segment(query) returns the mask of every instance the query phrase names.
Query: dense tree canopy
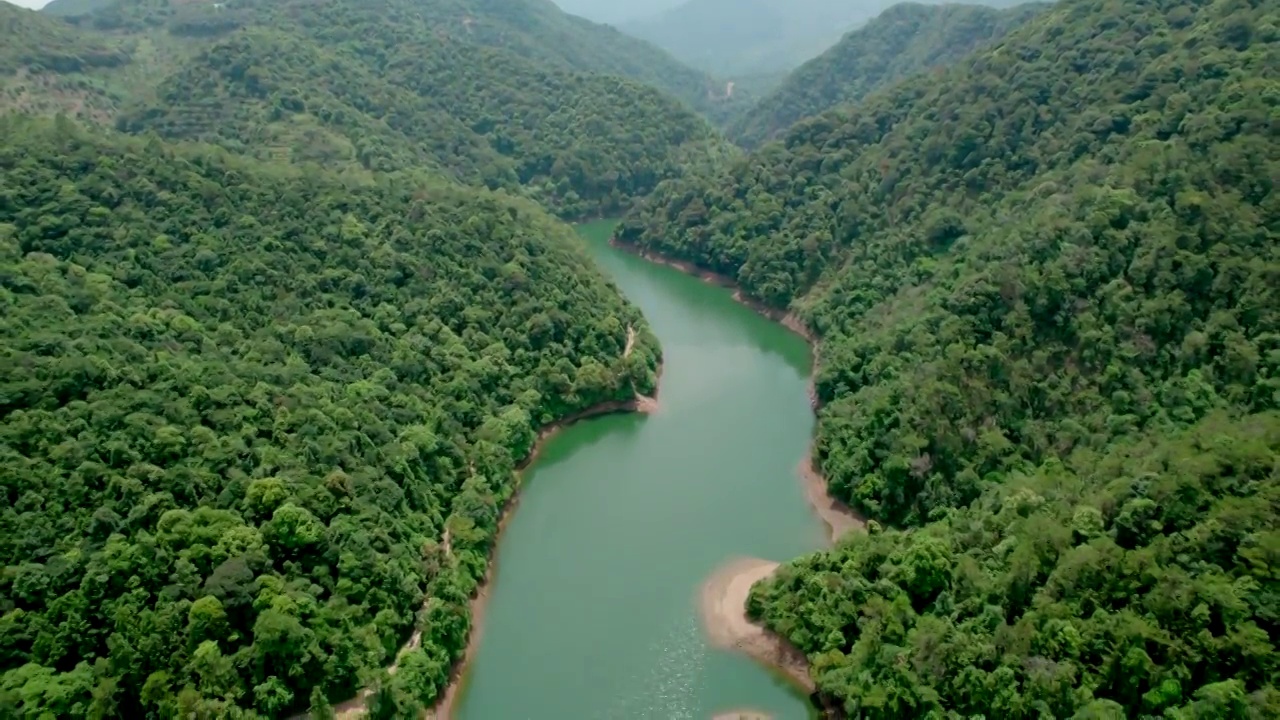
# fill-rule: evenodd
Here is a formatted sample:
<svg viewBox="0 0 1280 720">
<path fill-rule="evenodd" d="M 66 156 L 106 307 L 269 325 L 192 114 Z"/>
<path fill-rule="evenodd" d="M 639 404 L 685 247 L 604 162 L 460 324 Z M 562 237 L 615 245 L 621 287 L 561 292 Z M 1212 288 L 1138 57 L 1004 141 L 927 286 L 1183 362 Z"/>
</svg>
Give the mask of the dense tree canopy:
<svg viewBox="0 0 1280 720">
<path fill-rule="evenodd" d="M 128 54 L 121 51 L 105 38 L 94 38 L 78 32 L 72 27 L 43 18 L 36 13 L 6 3 L 0 6 L 0 36 L 4 41 L 0 46 L 0 74 L 10 74 L 21 69 L 59 73 L 73 72 L 96 67 L 113 67 L 129 62 Z"/>
<path fill-rule="evenodd" d="M 619 239 L 732 276 L 753 299 L 795 312 L 822 337 L 816 458 L 834 493 L 877 519 L 868 533 L 791 564 L 752 592 L 749 611 L 807 652 L 824 697 L 852 717 L 1268 718 L 1280 714 L 1280 576 L 1280 142 L 1280 0 L 1076 0 L 999 15 L 968 8 L 894 10 L 882 31 L 810 65 L 811 80 L 743 126 L 744 139 L 762 139 L 799 114 L 819 113 L 737 162 L 692 109 L 636 82 L 653 82 L 709 114 L 725 108 L 704 77 L 611 30 L 563 16 L 544 0 L 230 0 L 221 4 L 118 0 L 62 26 L 0 7 L 5 107 L 43 111 L 42 91 L 78 108 L 109 80 L 136 92 L 119 125 L 143 138 L 89 135 L 68 122 L 0 121 L 0 451 L 0 715 L 35 717 L 280 717 L 370 689 L 374 717 L 408 717 L 437 696 L 470 631 L 467 601 L 484 572 L 500 511 L 539 426 L 589 406 L 652 390 L 658 349 L 642 321 L 530 198 L 569 218 L 616 211 L 653 190 L 653 198 L 619 226 Z M 392 677 L 382 670 L 413 630 L 423 635 Z M 157 136 L 214 143 L 178 149 Z"/>
<path fill-rule="evenodd" d="M 1004 11 L 984 6 L 955 4 L 931 5 L 908 2 L 892 6 L 863 26 L 846 34 L 838 43 L 789 74 L 781 85 L 734 119 L 727 132 L 738 143 L 751 148 L 771 139 L 803 118 L 815 116 L 837 106 L 858 102 L 870 93 L 928 69 L 941 68 L 958 61 L 977 48 L 996 41 L 1047 6 L 1042 3 L 1029 3 Z"/>
<path fill-rule="evenodd" d="M 229 1 L 225 3 L 172 3 L 167 0 L 123 0 L 68 22 L 12 7 L 0 15 L 0 108 L 52 116 L 57 111 L 138 134 L 153 130 L 169 140 L 205 140 L 263 160 L 313 162 L 363 173 L 428 167 L 470 184 L 506 189 L 531 197 L 565 218 L 618 215 L 661 180 L 717 161 L 733 149 L 687 104 L 661 92 L 682 68 L 663 53 L 606 28 L 567 16 L 546 3 L 524 0 L 477 3 L 467 0 L 337 0 Z M 708 80 L 685 100 L 707 99 Z"/>
<path fill-rule="evenodd" d="M 118 125 L 131 132 L 154 130 L 169 138 L 207 140 L 262 157 L 347 165 L 373 171 L 433 166 L 471 184 L 519 189 L 567 218 L 618 213 L 664 178 L 680 174 L 685 166 L 727 152 L 727 146 L 701 117 L 656 90 L 618 77 L 543 68 L 506 51 L 444 38 L 382 46 L 382 40 L 358 18 L 336 17 L 333 25 L 349 29 L 343 38 L 312 39 L 280 31 L 244 30 L 221 40 L 163 80 L 153 98 L 123 114 Z"/>
<path fill-rule="evenodd" d="M 112 38 L 83 33 L 61 22 L 6 3 L 0 3 L 0 113 L 13 111 L 50 116 L 61 111 L 70 111 L 77 116 L 98 121 L 107 121 L 118 106 L 119 98 L 100 82 L 100 76 L 127 74 L 132 60 L 130 48 Z"/>
<path fill-rule="evenodd" d="M 1280 408 L 1280 152 L 1275 136 L 1280 60 L 1276 0 L 1065 0 L 949 70 L 916 77 L 806 122 L 719 175 L 663 183 L 652 202 L 621 225 L 619 238 L 734 276 L 752 297 L 797 311 L 822 337 L 817 458 L 834 492 L 896 530 L 802 562 L 776 585 L 758 590 L 754 611 L 816 657 L 819 686 L 852 714 L 879 718 L 947 711 L 1001 717 L 1070 716 L 1266 717 L 1275 712 L 1277 601 L 1274 556 L 1276 438 L 1273 412 Z M 1117 471 L 1130 447 L 1153 456 L 1172 453 L 1178 438 L 1206 446 L 1186 462 Z M 1044 517 L 1013 527 L 999 512 L 1020 488 L 1044 499 Z M 1188 537 L 1213 536 L 1230 525 L 1233 541 L 1184 553 Z M 1233 445 L 1247 446 L 1251 465 L 1235 461 Z M 1090 581 L 1079 567 L 1098 563 L 1101 575 Z M 1084 540 L 1054 529 L 1082 524 Z M 1073 585 L 1054 585 L 1054 573 L 1070 571 Z"/>
<path fill-rule="evenodd" d="M 1273 412 L 1236 418 L 1215 411 L 1184 433 L 1157 433 L 1116 443 L 1102 453 L 1086 450 L 1016 475 L 972 506 L 913 532 L 882 532 L 852 536 L 837 549 L 801 559 L 752 592 L 750 609 L 809 653 L 819 687 L 832 694 L 849 717 L 1139 718 L 1260 720 L 1280 716 L 1275 638 L 1280 629 L 1280 475 L 1280 415 Z"/>
<path fill-rule="evenodd" d="M 500 509 L 513 492 L 513 467 L 530 450 L 538 426 L 591 405 L 653 390 L 657 347 L 635 310 L 591 267 L 568 230 L 527 203 L 413 175 L 385 175 L 366 183 L 345 182 L 315 171 L 251 165 L 214 148 L 179 150 L 162 144 L 87 134 L 71 125 L 0 119 L 0 225 L 0 334 L 6 371 L 0 386 L 0 669 L 0 715 L 32 717 L 277 717 L 355 695 L 417 627 L 423 642 L 375 697 L 381 709 L 401 718 L 434 698 L 467 640 L 469 597 L 484 572 Z M 639 331 L 636 349 L 624 358 L 629 327 Z"/>
<path fill-rule="evenodd" d="M 744 98 L 724 98 L 724 84 L 680 62 L 653 45 L 602 25 L 564 13 L 549 0 L 322 0 L 228 0 L 220 3 L 186 2 L 179 0 L 80 0 L 50 9 L 83 27 L 126 32 L 157 30 L 194 41 L 219 37 L 244 27 L 279 29 L 302 28 L 329 48 L 355 37 L 390 48 L 404 44 L 421 45 L 437 37 L 495 49 L 503 49 L 542 67 L 625 77 L 660 89 L 714 119 L 725 118 L 746 104 Z"/>
</svg>

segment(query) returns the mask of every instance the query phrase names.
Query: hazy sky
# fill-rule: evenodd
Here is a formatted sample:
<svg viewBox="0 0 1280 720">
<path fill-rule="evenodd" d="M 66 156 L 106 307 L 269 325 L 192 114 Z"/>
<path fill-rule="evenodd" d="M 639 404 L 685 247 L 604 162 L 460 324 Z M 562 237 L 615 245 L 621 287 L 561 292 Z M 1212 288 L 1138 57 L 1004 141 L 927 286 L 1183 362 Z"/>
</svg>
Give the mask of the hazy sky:
<svg viewBox="0 0 1280 720">
<path fill-rule="evenodd" d="M 11 3 L 22 7 L 37 9 L 43 6 L 49 2 L 49 0 L 7 0 Z"/>
<path fill-rule="evenodd" d="M 552 0 L 565 11 L 597 21 L 615 23 L 649 16 L 666 9 L 682 4 L 686 0 Z"/>
</svg>

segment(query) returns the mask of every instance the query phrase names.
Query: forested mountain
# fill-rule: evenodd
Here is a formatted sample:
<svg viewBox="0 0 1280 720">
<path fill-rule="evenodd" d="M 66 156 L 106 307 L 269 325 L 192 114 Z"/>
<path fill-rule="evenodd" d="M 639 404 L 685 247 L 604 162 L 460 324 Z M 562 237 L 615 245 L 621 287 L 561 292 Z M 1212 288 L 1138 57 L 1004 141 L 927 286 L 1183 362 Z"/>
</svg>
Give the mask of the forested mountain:
<svg viewBox="0 0 1280 720">
<path fill-rule="evenodd" d="M 623 30 L 667 50 L 684 63 L 735 80 L 738 75 L 757 76 L 789 71 L 832 46 L 847 31 L 869 20 L 893 4 L 895 0 L 689 0 L 681 5 L 651 17 L 622 23 Z M 1007 6 L 1019 0 L 994 0 L 985 4 Z"/>
<path fill-rule="evenodd" d="M 106 39 L 87 37 L 65 24 L 47 19 L 37 13 L 5 3 L 0 5 L 0 33 L 6 41 L 0 47 L 0 73 L 13 73 L 25 68 L 58 72 L 71 72 L 97 67 L 114 67 L 128 62 L 128 55 L 111 45 Z"/>
<path fill-rule="evenodd" d="M 90 75 L 119 69 L 131 62 L 130 52 L 111 39 L 83 33 L 55 19 L 45 17 L 35 12 L 0 2 L 0 112 L 15 110 L 28 113 L 47 114 L 69 110 L 88 117 L 109 118 L 117 101 Z"/>
<path fill-rule="evenodd" d="M 814 116 L 834 107 L 860 100 L 870 93 L 916 73 L 953 64 L 982 45 L 991 44 L 1048 6 L 1041 3 L 1028 3 L 1005 11 L 979 5 L 928 5 L 910 2 L 893 6 L 863 26 L 846 34 L 837 44 L 788 75 L 780 86 L 734 120 L 727 132 L 738 143 L 752 148 L 771 138 L 802 118 Z"/>
<path fill-rule="evenodd" d="M 467 640 L 469 596 L 483 575 L 500 508 L 513 492 L 513 467 L 530 449 L 538 426 L 602 401 L 628 399 L 655 386 L 656 344 L 639 315 L 590 265 L 566 229 L 531 204 L 411 174 L 387 174 L 362 185 L 283 166 L 254 166 L 214 148 L 179 150 L 161 143 L 87 134 L 72 125 L 0 118 L 0 326 L 6 370 L 0 385 L 0 557 L 0 715 L 7 717 L 277 717 L 355 695 L 417 627 L 424 635 L 377 697 L 386 717 L 407 717 L 434 698 Z M 624 357 L 630 327 L 639 331 L 635 351 Z"/>
<path fill-rule="evenodd" d="M 625 77 L 659 88 L 712 118 L 724 118 L 746 102 L 725 98 L 724 84 L 680 62 L 653 45 L 624 34 L 611 27 L 566 14 L 549 0 L 372 0 L 360 4 L 350 0 L 236 0 L 218 3 L 186 2 L 179 0 L 113 0 L 101 3 L 81 4 L 65 8 L 51 6 L 47 11 L 70 15 L 89 9 L 88 13 L 70 19 L 81 26 L 112 30 L 156 30 L 196 40 L 219 36 L 243 27 L 295 30 L 300 28 L 330 49 L 356 41 L 386 50 L 408 43 L 422 45 L 441 39 L 509 51 L 539 66 Z M 355 21 L 364 35 L 356 35 L 353 27 L 336 23 Z"/>
<path fill-rule="evenodd" d="M 348 28 L 346 38 L 306 38 L 279 31 L 241 30 L 215 43 L 162 82 L 153 98 L 123 113 L 118 127 L 136 133 L 154 130 L 167 138 L 207 140 L 264 157 L 343 164 L 374 171 L 434 165 L 466 182 L 523 190 L 566 218 L 619 212 L 662 179 L 728 149 L 703 118 L 656 90 L 622 78 L 542 68 L 508 52 L 444 38 L 366 43 L 361 37 L 381 37 L 350 17 L 333 17 L 333 26 Z M 360 6 L 352 2 L 328 6 L 358 11 Z"/>
<path fill-rule="evenodd" d="M 751 611 L 810 655 L 818 687 L 851 717 L 884 718 L 928 716 L 1258 718 L 1280 715 L 1278 632 L 1280 389 L 1280 148 L 1275 135 L 1280 64 L 1277 0 L 1063 0 L 998 42 L 939 72 L 920 75 L 798 125 L 716 177 L 663 183 L 649 206 L 623 222 L 618 239 L 734 276 L 748 295 L 797 312 L 822 338 L 816 459 L 834 492 L 886 527 L 799 562 L 754 591 Z"/>
<path fill-rule="evenodd" d="M 565 15 L 541 0 L 501 0 L 485 3 L 457 0 L 330 0 L 234 1 L 219 11 L 205 5 L 172 5 L 166 0 L 127 0 L 73 21 L 78 27 L 15 8 L 11 14 L 44 32 L 0 55 L 0 70 L 14 68 L 3 86 L 5 106 L 46 115 L 59 111 L 135 133 L 154 131 L 168 139 L 210 141 L 261 159 L 321 163 L 363 172 L 432 167 L 467 183 L 519 191 L 569 219 L 620 213 L 662 179 L 711 162 L 732 149 L 695 111 L 653 87 L 621 77 L 651 71 L 678 78 L 626 49 L 635 45 L 673 65 L 662 52 L 627 38 L 607 64 L 600 56 L 617 32 Z"/>
</svg>

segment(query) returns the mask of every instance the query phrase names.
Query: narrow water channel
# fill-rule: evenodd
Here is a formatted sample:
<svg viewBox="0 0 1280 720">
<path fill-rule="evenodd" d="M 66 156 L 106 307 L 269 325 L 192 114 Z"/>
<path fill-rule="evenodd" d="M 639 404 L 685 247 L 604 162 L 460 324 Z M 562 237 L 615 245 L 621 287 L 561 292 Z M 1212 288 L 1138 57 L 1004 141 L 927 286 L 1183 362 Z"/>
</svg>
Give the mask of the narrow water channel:
<svg viewBox="0 0 1280 720">
<path fill-rule="evenodd" d="M 456 716 L 462 720 L 697 719 L 740 707 L 764 711 L 781 720 L 810 718 L 806 698 L 750 659 L 709 647 L 699 624 L 698 591 L 705 579 L 725 562 L 744 555 L 783 561 L 822 546 L 826 529 L 807 505 L 796 471 L 811 436 L 813 420 L 805 394 L 810 358 L 804 341 L 733 301 L 725 290 L 611 248 L 607 242 L 614 223 L 600 222 L 578 228 L 598 263 L 645 314 L 663 345 L 665 361 L 657 414 L 611 416 L 577 424 L 553 438 L 526 474 L 520 503 L 501 540 L 480 644 L 465 682 Z"/>
</svg>

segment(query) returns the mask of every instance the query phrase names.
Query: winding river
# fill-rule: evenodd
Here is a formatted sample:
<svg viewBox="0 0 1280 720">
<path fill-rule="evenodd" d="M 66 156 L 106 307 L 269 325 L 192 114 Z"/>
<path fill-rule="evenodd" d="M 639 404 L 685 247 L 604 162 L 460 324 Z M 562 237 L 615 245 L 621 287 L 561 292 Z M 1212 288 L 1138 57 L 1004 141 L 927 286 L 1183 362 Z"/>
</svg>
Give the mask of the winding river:
<svg viewBox="0 0 1280 720">
<path fill-rule="evenodd" d="M 519 506 L 501 538 L 480 643 L 464 681 L 456 716 L 459 720 L 706 719 L 726 711 L 747 707 L 782 720 L 810 718 L 807 698 L 754 660 L 710 647 L 700 624 L 697 596 L 704 581 L 725 563 L 744 555 L 783 561 L 822 546 L 827 530 L 808 505 L 796 470 L 812 434 L 813 420 L 806 391 L 811 359 L 805 341 L 732 300 L 728 291 L 608 246 L 613 223 L 600 221 L 578 228 L 598 264 L 643 311 L 663 345 L 665 362 L 656 414 L 616 415 L 579 423 L 552 438 L 527 472 Z"/>
</svg>

